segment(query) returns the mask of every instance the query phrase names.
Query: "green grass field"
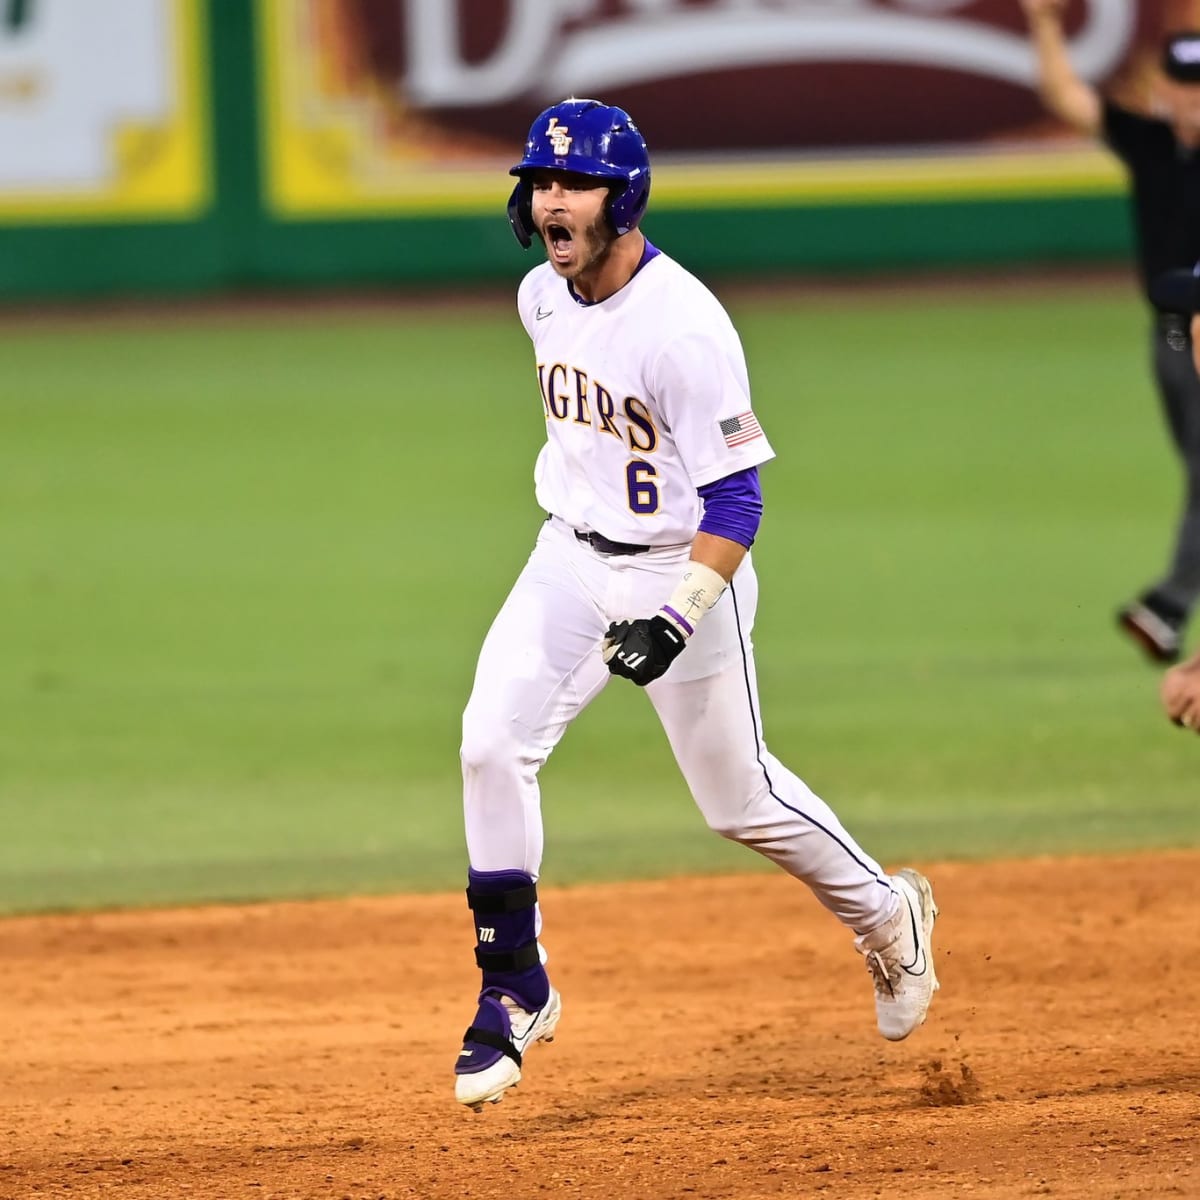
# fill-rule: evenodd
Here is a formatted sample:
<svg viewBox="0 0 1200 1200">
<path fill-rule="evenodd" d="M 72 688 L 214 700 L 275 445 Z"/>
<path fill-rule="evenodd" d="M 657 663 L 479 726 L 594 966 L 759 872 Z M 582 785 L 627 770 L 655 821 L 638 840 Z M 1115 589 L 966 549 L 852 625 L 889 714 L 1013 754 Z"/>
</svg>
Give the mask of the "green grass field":
<svg viewBox="0 0 1200 1200">
<path fill-rule="evenodd" d="M 0 325 L 0 911 L 462 886 L 464 869 L 457 759 L 459 724 L 480 639 L 538 531 L 529 473 L 543 430 L 527 342 L 507 299 L 490 309 L 208 315 L 194 320 Z M 870 851 L 886 861 L 1200 843 L 1200 746 L 1165 723 L 1156 706 L 1157 677 L 1112 630 L 1113 607 L 1163 567 L 1180 486 L 1145 367 L 1144 317 L 1128 287 L 983 296 L 881 294 L 729 298 L 748 351 L 758 413 L 780 457 L 763 472 L 768 511 L 755 553 L 764 591 L 756 634 L 767 733 L 774 750 L 831 802 Z M 548 881 L 755 868 L 756 857 L 709 834 L 687 796 L 644 696 L 615 684 L 571 731 L 543 774 Z"/>
</svg>

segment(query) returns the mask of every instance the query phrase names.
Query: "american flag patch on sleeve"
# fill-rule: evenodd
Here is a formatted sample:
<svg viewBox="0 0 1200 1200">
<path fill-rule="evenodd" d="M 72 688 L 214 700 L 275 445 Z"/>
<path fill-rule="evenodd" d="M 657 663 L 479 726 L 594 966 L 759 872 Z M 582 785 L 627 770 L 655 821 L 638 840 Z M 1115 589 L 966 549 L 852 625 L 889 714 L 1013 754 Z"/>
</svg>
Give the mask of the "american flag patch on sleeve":
<svg viewBox="0 0 1200 1200">
<path fill-rule="evenodd" d="M 727 447 L 734 448 L 764 434 L 753 412 L 749 410 L 741 414 L 720 421 L 719 426 Z"/>
</svg>

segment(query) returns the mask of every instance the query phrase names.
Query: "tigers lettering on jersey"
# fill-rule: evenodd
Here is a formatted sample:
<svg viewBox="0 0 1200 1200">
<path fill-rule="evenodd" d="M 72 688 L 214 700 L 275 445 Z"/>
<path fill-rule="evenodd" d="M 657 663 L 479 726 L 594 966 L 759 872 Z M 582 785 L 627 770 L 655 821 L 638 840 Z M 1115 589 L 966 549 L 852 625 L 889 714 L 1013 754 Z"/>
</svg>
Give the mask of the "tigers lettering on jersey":
<svg viewBox="0 0 1200 1200">
<path fill-rule="evenodd" d="M 659 445 L 660 435 L 648 406 L 636 396 L 625 396 L 618 411 L 610 391 L 597 381 L 589 379 L 586 371 L 561 363 L 538 363 L 536 370 L 546 418 L 590 426 L 595 432 L 615 436 L 623 441 L 633 450 L 643 454 L 652 454 Z"/>
<path fill-rule="evenodd" d="M 577 530 L 598 532 L 610 540 L 640 545 L 679 546 L 692 542 L 703 513 L 698 487 L 771 459 L 773 451 L 755 423 L 755 437 L 746 439 L 752 406 L 744 353 L 728 315 L 706 286 L 663 253 L 650 259 L 618 293 L 593 305 L 580 305 L 548 262 L 531 269 L 518 290 L 518 311 L 534 349 L 532 361 L 543 408 L 546 437 L 533 468 L 538 505 Z M 720 424 L 736 418 L 740 427 L 732 434 Z"/>
</svg>

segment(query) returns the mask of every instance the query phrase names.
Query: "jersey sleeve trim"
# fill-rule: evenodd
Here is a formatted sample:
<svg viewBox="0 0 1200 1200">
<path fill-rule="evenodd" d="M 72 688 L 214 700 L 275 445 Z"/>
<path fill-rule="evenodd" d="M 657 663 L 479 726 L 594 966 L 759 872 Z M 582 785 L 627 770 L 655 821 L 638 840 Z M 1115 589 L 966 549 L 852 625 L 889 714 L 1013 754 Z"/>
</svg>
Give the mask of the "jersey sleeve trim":
<svg viewBox="0 0 1200 1200">
<path fill-rule="evenodd" d="M 705 470 L 689 476 L 697 490 L 735 473 L 759 466 L 775 457 L 775 453 L 763 435 L 747 445 L 745 451 L 729 459 L 715 464 Z"/>
</svg>

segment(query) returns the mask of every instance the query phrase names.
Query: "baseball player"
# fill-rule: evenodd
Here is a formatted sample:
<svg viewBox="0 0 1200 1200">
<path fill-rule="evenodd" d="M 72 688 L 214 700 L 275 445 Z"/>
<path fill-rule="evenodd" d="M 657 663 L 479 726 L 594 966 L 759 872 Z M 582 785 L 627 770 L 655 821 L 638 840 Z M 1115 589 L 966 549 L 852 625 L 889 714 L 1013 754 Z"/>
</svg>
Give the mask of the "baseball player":
<svg viewBox="0 0 1200 1200">
<path fill-rule="evenodd" d="M 936 910 L 929 882 L 911 868 L 890 876 L 849 835 L 830 808 L 766 748 L 751 640 L 759 586 L 749 554 L 763 507 L 758 468 L 775 456 L 753 407 L 742 348 L 727 313 L 703 284 L 645 238 L 639 228 L 650 192 L 651 169 L 645 141 L 626 111 L 594 100 L 569 99 L 540 113 L 530 130 L 509 205 L 510 223 L 522 247 L 540 241 L 548 259 L 524 276 L 517 297 L 519 316 L 533 344 L 535 382 L 547 430 L 535 469 L 536 499 L 547 515 L 528 561 L 486 636 L 463 721 L 462 759 L 469 887 L 483 986 L 456 1065 L 456 1099 L 477 1111 L 521 1080 L 523 1056 L 534 1042 L 553 1039 L 562 1003 L 546 972 L 536 885 L 544 849 L 537 773 L 569 726 L 615 675 L 646 690 L 692 795 L 712 830 L 755 849 L 807 884 L 823 904 L 852 931 L 874 981 L 878 1028 L 888 1039 L 901 1040 L 923 1022 L 937 983 L 930 945 Z M 596 922 L 629 921 L 629 913 L 596 912 Z"/>
<path fill-rule="evenodd" d="M 1187 474 L 1187 496 L 1176 535 L 1172 561 L 1165 575 L 1117 612 L 1117 624 L 1154 662 L 1167 663 L 1178 660 L 1185 625 L 1200 596 L 1200 382 L 1191 364 L 1189 322 L 1180 315 L 1154 306 L 1148 283 L 1162 271 L 1190 266 L 1200 255 L 1200 33 L 1174 35 L 1165 42 L 1155 113 L 1135 113 L 1103 97 L 1075 73 L 1067 53 L 1061 19 L 1067 0 L 1022 0 L 1037 56 L 1042 99 L 1050 111 L 1082 132 L 1102 137 L 1127 166 L 1132 181 L 1140 274 L 1153 308 L 1152 349 L 1157 385 L 1175 447 Z"/>
</svg>

